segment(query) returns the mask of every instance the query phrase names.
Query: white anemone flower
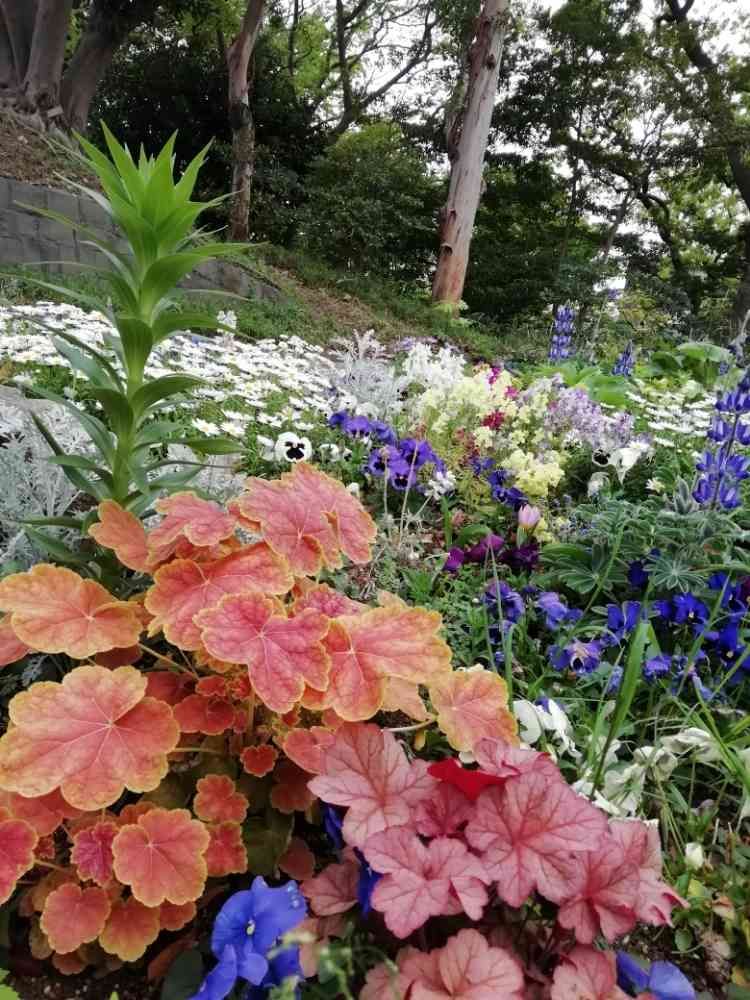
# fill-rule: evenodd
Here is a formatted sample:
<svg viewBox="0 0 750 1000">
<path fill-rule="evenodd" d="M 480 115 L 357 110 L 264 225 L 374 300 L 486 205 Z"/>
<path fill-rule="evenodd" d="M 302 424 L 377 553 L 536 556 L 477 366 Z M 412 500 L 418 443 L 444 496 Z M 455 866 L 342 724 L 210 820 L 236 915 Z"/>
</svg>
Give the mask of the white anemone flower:
<svg viewBox="0 0 750 1000">
<path fill-rule="evenodd" d="M 287 462 L 294 463 L 309 459 L 312 454 L 312 444 L 307 437 L 302 438 L 292 432 L 286 432 L 279 435 L 275 443 L 274 450 L 275 459 L 279 462 Z"/>
</svg>

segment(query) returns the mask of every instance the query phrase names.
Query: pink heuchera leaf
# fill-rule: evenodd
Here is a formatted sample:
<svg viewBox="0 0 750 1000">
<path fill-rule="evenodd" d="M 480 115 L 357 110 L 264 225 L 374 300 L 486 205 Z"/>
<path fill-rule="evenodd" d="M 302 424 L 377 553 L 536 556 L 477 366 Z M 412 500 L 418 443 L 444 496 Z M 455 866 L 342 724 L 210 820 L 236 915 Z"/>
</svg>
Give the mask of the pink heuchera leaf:
<svg viewBox="0 0 750 1000">
<path fill-rule="evenodd" d="M 31 648 L 21 641 L 12 628 L 10 614 L 0 618 L 0 667 L 15 663 L 31 651 Z"/>
<path fill-rule="evenodd" d="M 475 814 L 472 803 L 462 792 L 449 783 L 441 782 L 432 794 L 417 804 L 413 812 L 414 825 L 420 835 L 428 837 L 451 837 Z"/>
<path fill-rule="evenodd" d="M 107 886 L 113 877 L 113 860 L 112 843 L 120 828 L 114 823 L 105 821 L 97 823 L 78 832 L 73 838 L 74 845 L 71 852 L 70 860 L 76 867 L 81 880 L 91 880 L 102 886 Z"/>
<path fill-rule="evenodd" d="M 520 963 L 505 949 L 490 946 L 484 936 L 474 929 L 464 929 L 448 940 L 444 947 L 429 953 L 431 961 L 436 961 L 440 987 L 434 987 L 434 975 L 426 982 L 420 978 L 414 979 L 410 996 L 415 1000 L 501 1000 L 524 1000 L 524 978 Z"/>
<path fill-rule="evenodd" d="M 506 778 L 516 777 L 525 772 L 534 771 L 546 774 L 550 780 L 558 780 L 560 776 L 558 768 L 547 754 L 511 745 L 507 742 L 491 738 L 483 738 L 474 747 L 473 754 L 481 770 L 488 774 Z"/>
<path fill-rule="evenodd" d="M 612 837 L 620 844 L 627 858 L 636 867 L 639 883 L 636 897 L 635 914 L 638 921 L 656 925 L 671 924 L 671 912 L 676 906 L 685 907 L 689 905 L 675 891 L 660 878 L 662 869 L 661 850 L 658 828 L 654 825 L 646 824 L 639 821 L 622 821 L 611 821 L 610 828 Z"/>
<path fill-rule="evenodd" d="M 0 904 L 5 903 L 13 893 L 18 879 L 34 866 L 34 851 L 38 841 L 37 834 L 29 823 L 18 819 L 5 819 L 0 821 Z"/>
<path fill-rule="evenodd" d="M 282 745 L 283 752 L 298 766 L 312 774 L 322 773 L 324 765 L 324 754 L 333 744 L 335 740 L 335 734 L 329 730 L 322 727 L 313 727 L 309 729 L 292 729 L 285 736 Z"/>
<path fill-rule="evenodd" d="M 483 861 L 497 885 L 498 894 L 509 905 L 519 907 L 535 888 L 552 901 L 560 901 L 567 889 L 566 863 L 571 852 L 596 850 L 608 828 L 604 815 L 569 788 L 560 775 L 554 781 L 544 772 L 530 771 L 506 783 L 504 788 L 489 788 L 478 797 L 475 817 L 467 825 L 466 836 L 471 846 L 482 853 Z"/>
<path fill-rule="evenodd" d="M 324 584 L 320 584 L 312 587 L 294 601 L 293 610 L 295 615 L 308 608 L 313 608 L 330 618 L 348 615 L 356 615 L 368 609 L 366 605 L 353 600 Z"/>
<path fill-rule="evenodd" d="M 233 725 L 235 718 L 235 710 L 231 702 L 222 698 L 209 698 L 193 693 L 174 706 L 173 711 L 174 716 L 182 732 L 198 732 L 208 735 L 217 735 L 223 733 Z"/>
<path fill-rule="evenodd" d="M 145 607 L 154 617 L 150 625 L 149 634 L 154 635 L 162 630 L 167 639 L 184 650 L 198 650 L 201 646 L 200 630 L 193 620 L 198 612 L 213 606 L 225 595 L 257 590 L 276 595 L 285 594 L 293 586 L 293 578 L 285 561 L 273 552 L 262 542 L 217 560 L 201 563 L 190 560 L 176 560 L 159 568 L 154 575 L 154 584 L 147 593 Z"/>
<path fill-rule="evenodd" d="M 258 696 L 271 710 L 281 713 L 289 712 L 301 698 L 307 685 L 322 692 L 327 687 L 330 661 L 322 642 L 328 630 L 329 620 L 314 609 L 309 609 L 290 619 L 279 602 L 269 599 L 258 593 L 225 596 L 214 606 L 196 615 L 194 620 L 200 628 L 203 645 L 211 655 L 230 662 L 246 664 L 250 680 Z"/>
<path fill-rule="evenodd" d="M 156 502 L 155 507 L 160 513 L 166 515 L 159 525 L 148 534 L 148 547 L 152 551 L 171 544 L 182 536 L 197 547 L 208 547 L 216 545 L 233 534 L 236 526 L 236 518 L 223 510 L 218 503 L 202 499 L 190 491 L 173 494 Z"/>
<path fill-rule="evenodd" d="M 40 838 L 53 834 L 65 817 L 73 817 L 77 810 L 71 809 L 61 796 L 58 789 L 44 796 L 28 798 L 13 792 L 0 791 L 0 809 L 6 810 L 11 818 L 23 820 L 30 824 Z"/>
<path fill-rule="evenodd" d="M 509 744 L 517 744 L 517 725 L 515 719 L 508 709 L 508 691 L 504 680 L 493 670 L 459 670 L 438 679 L 430 684 L 430 699 L 438 714 L 438 726 L 446 735 L 452 747 L 460 751 L 472 751 L 479 740 L 486 738 L 493 738 Z"/>
<path fill-rule="evenodd" d="M 627 996 L 617 985 L 617 978 L 615 958 L 613 952 L 602 952 L 590 947 L 578 946 L 562 959 L 555 972 L 550 996 L 552 1000 L 627 1000 Z"/>
<path fill-rule="evenodd" d="M 292 837 L 286 850 L 278 861 L 278 868 L 290 877 L 300 882 L 312 878 L 315 870 L 315 856 L 303 839 L 299 837 Z"/>
<path fill-rule="evenodd" d="M 418 685 L 397 677 L 390 677 L 386 678 L 382 706 L 383 711 L 403 712 L 416 721 L 426 721 L 429 716 L 421 696 Z"/>
<path fill-rule="evenodd" d="M 375 725 L 344 725 L 335 734 L 335 742 L 324 752 L 323 771 L 309 783 L 310 790 L 323 801 L 348 808 L 343 825 L 343 834 L 349 845 L 363 847 L 371 835 L 391 827 L 409 823 L 412 807 L 431 793 L 437 782 L 426 773 L 426 767 L 421 761 L 410 765 L 394 736 Z"/>
<path fill-rule="evenodd" d="M 47 897 L 42 914 L 40 924 L 51 945 L 57 952 L 65 954 L 76 951 L 81 945 L 95 940 L 103 930 L 110 913 L 110 901 L 105 891 L 97 887 L 83 889 L 79 886 L 68 883 L 57 888 Z"/>
<path fill-rule="evenodd" d="M 384 914 L 386 925 L 397 937 L 406 938 L 431 917 L 465 912 L 474 920 L 479 920 L 488 898 L 484 885 L 490 881 L 480 861 L 470 853 L 463 842 L 449 838 L 434 838 L 427 847 L 409 827 L 401 826 L 384 831 L 369 838 L 364 849 L 365 856 L 374 870 L 383 874 L 372 895 L 372 907 Z"/>
<path fill-rule="evenodd" d="M 301 887 L 303 894 L 309 899 L 313 912 L 319 916 L 330 916 L 346 912 L 357 903 L 357 889 L 360 866 L 353 854 L 347 851 L 345 858 L 341 863 L 329 864 L 318 876 L 305 880 Z"/>
<path fill-rule="evenodd" d="M 113 500 L 106 500 L 98 505 L 99 521 L 89 528 L 88 533 L 102 547 L 112 549 L 121 563 L 131 569 L 142 572 L 148 571 L 151 567 L 145 528 L 139 518 L 124 509 Z"/>
<path fill-rule="evenodd" d="M 596 850 L 578 854 L 570 858 L 567 876 L 567 889 L 561 901 L 557 919 L 560 925 L 575 932 L 576 940 L 582 944 L 591 944 L 599 933 L 611 942 L 632 929 L 636 923 L 636 909 L 639 886 L 638 868 L 627 858 L 622 847 L 614 837 L 607 833 Z"/>
</svg>

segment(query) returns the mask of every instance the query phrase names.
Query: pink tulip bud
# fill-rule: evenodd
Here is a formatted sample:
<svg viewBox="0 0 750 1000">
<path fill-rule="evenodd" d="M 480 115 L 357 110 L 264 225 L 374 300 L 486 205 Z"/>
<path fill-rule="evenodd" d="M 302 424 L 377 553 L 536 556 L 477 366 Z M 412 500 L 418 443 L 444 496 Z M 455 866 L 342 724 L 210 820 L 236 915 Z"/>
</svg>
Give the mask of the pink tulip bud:
<svg viewBox="0 0 750 1000">
<path fill-rule="evenodd" d="M 520 508 L 518 515 L 518 523 L 521 528 L 531 533 L 541 519 L 541 511 L 536 506 L 532 506 L 527 504 Z"/>
</svg>

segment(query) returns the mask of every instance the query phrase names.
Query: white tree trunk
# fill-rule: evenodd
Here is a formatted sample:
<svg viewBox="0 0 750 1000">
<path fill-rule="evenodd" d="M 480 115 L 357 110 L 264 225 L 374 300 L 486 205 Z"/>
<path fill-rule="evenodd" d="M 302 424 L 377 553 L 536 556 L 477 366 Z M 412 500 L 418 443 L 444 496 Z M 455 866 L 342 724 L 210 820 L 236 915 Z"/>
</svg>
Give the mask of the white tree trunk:
<svg viewBox="0 0 750 1000">
<path fill-rule="evenodd" d="M 449 153 L 452 164 L 448 199 L 442 213 L 438 264 L 433 286 L 433 301 L 458 306 L 462 297 L 469 260 L 469 254 L 476 216 L 482 192 L 484 162 L 497 90 L 502 52 L 506 31 L 510 0 L 484 0 L 483 8 L 477 20 L 474 36 L 467 56 L 467 75 L 464 101 L 452 130 L 454 138 Z"/>
</svg>

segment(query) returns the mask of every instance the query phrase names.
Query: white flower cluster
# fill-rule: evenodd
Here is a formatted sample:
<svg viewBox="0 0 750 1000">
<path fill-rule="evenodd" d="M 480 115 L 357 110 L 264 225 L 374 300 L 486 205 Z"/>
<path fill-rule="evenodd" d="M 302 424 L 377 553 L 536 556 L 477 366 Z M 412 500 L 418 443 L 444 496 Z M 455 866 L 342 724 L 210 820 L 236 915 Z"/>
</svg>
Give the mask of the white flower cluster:
<svg viewBox="0 0 750 1000">
<path fill-rule="evenodd" d="M 252 343 L 226 337 L 214 338 L 179 333 L 154 349 L 146 374 L 157 377 L 177 372 L 201 377 L 208 384 L 191 393 L 192 404 L 208 399 L 223 408 L 224 419 L 217 423 L 196 419 L 193 426 L 203 434 L 222 434 L 242 438 L 248 425 L 255 422 L 279 429 L 292 420 L 298 429 L 311 429 L 301 422 L 305 412 L 312 410 L 324 416 L 330 411 L 329 393 L 334 367 L 321 348 L 294 336 L 266 339 Z M 17 363 L 69 367 L 67 360 L 56 350 L 51 338 L 58 332 L 67 332 L 111 356 L 106 339 L 112 335 L 112 327 L 104 314 L 89 313 L 75 306 L 40 302 L 33 305 L 0 308 L 0 359 L 6 357 Z M 286 396 L 285 406 L 278 412 L 267 412 L 266 407 L 270 398 L 280 392 Z M 228 408 L 223 405 L 231 397 L 242 399 L 242 408 Z M 17 384 L 31 384 L 34 380 L 26 374 L 14 379 Z M 231 327 L 234 316 L 224 313 L 221 322 Z"/>
<path fill-rule="evenodd" d="M 646 421 L 654 444 L 682 450 L 689 446 L 699 447 L 711 422 L 714 412 L 715 394 L 708 394 L 697 382 L 689 381 L 683 386 L 672 390 L 668 390 L 652 384 L 647 384 L 641 380 L 633 380 L 638 391 L 628 392 L 632 412 Z"/>
<path fill-rule="evenodd" d="M 464 375 L 467 364 L 465 357 L 450 347 L 443 347 L 434 353 L 428 344 L 419 341 L 410 348 L 403 362 L 403 373 L 409 384 L 415 384 L 425 388 L 431 388 L 447 393 Z"/>
</svg>

